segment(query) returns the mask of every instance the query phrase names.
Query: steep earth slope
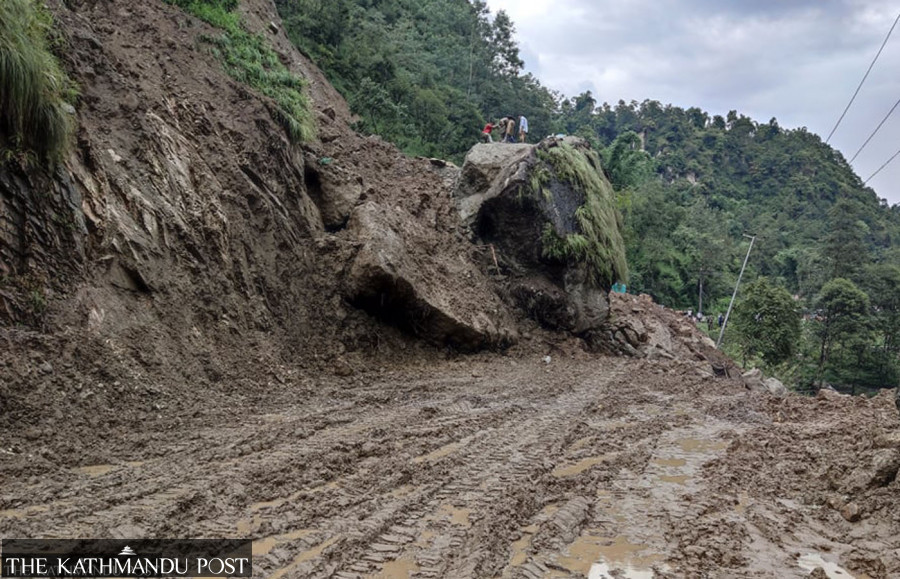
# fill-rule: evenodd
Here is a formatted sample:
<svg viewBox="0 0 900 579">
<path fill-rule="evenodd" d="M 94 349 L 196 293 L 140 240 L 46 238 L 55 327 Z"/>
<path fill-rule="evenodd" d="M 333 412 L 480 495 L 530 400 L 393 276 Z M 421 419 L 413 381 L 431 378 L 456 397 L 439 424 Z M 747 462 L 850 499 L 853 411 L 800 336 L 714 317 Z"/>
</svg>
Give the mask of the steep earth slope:
<svg viewBox="0 0 900 579">
<path fill-rule="evenodd" d="M 276 49 L 283 63 L 307 78 L 319 129 L 316 141 L 293 147 L 270 113 L 271 103 L 227 75 L 202 38 L 221 33 L 163 1 L 56 2 L 51 6 L 67 42 L 66 64 L 81 88 L 76 151 L 51 177 L 10 167 L 0 172 L 4 285 L 0 290 L 5 358 L 0 373 L 1 420 L 9 427 L 62 412 L 101 422 L 144 418 L 154 402 L 143 393 L 146 388 L 202 398 L 243 378 L 268 374 L 275 363 L 288 362 L 300 371 L 351 372 L 366 359 L 391 360 L 440 354 L 392 328 L 398 327 L 459 350 L 503 346 L 515 341 L 514 315 L 497 297 L 477 265 L 475 250 L 460 232 L 443 166 L 402 156 L 392 145 L 353 133 L 346 104 L 321 75 L 284 37 L 272 2 L 255 0 L 240 3 L 243 20 Z"/>
</svg>

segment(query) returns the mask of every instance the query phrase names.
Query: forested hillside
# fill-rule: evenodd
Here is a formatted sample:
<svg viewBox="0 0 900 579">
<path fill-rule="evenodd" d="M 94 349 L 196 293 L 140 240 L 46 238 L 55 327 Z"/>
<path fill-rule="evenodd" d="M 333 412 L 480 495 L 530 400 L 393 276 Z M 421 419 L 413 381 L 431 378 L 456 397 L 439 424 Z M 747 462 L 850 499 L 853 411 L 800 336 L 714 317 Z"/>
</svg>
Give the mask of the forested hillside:
<svg viewBox="0 0 900 579">
<path fill-rule="evenodd" d="M 584 135 L 605 151 L 606 167 L 619 189 L 620 206 L 624 214 L 632 290 L 649 293 L 667 306 L 698 309 L 702 293 L 705 313 L 715 315 L 725 310 L 748 247 L 747 235 L 756 236 L 727 348 L 748 362 L 767 366 L 801 387 L 828 381 L 840 386 L 892 387 L 897 381 L 897 330 L 900 319 L 900 255 L 900 209 L 891 208 L 863 183 L 840 154 L 804 128 L 785 130 L 773 119 L 763 125 L 731 110 L 724 119 L 694 108 L 686 110 L 652 101 L 597 107 L 589 93 L 562 104 L 559 128 Z"/>
<path fill-rule="evenodd" d="M 398 144 L 408 154 L 446 157 L 458 161 L 475 142 L 487 118 L 496 119 L 506 115 L 526 115 L 533 135 L 548 135 L 557 99 L 532 76 L 521 74 L 523 65 L 513 34 L 513 24 L 503 11 L 493 18 L 482 0 L 275 0 L 291 39 L 324 70 L 330 81 L 344 95 L 360 118 L 358 130 L 378 134 Z"/>
<path fill-rule="evenodd" d="M 509 114 L 528 116 L 535 139 L 551 133 L 579 134 L 600 149 L 608 176 L 617 187 L 626 229 L 631 291 L 648 293 L 665 306 L 698 310 L 702 296 L 704 313 L 717 315 L 725 310 L 747 250 L 747 234 L 756 237 L 726 348 L 749 364 L 763 365 L 802 388 L 828 381 L 839 387 L 891 387 L 896 384 L 900 309 L 900 208 L 887 206 L 853 171 L 842 155 L 804 128 L 784 129 L 774 118 L 763 124 L 731 110 L 723 117 L 695 108 L 684 109 L 655 101 L 602 103 L 589 92 L 566 99 L 523 73 L 512 22 L 503 11 L 491 16 L 482 0 L 278 0 L 291 39 L 323 68 L 360 117 L 358 128 L 395 142 L 409 154 L 439 156 L 457 160 L 474 144 L 485 121 Z"/>
</svg>

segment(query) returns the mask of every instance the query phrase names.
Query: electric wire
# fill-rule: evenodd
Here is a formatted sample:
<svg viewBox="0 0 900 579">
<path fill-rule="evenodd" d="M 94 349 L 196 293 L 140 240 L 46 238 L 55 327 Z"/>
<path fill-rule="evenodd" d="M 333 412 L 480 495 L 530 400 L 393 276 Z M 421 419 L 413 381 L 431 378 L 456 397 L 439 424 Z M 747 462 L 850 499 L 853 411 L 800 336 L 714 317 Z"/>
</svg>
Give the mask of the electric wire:
<svg viewBox="0 0 900 579">
<path fill-rule="evenodd" d="M 900 18 L 900 14 L 899 13 L 876 55 L 865 74 L 860 83 L 840 117 L 828 136 L 825 142 L 827 144 L 842 121 L 851 106 L 871 71 L 883 50 L 889 39 Z"/>
<path fill-rule="evenodd" d="M 887 114 L 881 121 L 875 129 L 869 136 L 866 140 L 849 161 L 852 164 L 857 157 L 867 145 L 897 108 L 900 103 L 900 99 L 898 99 L 890 110 Z"/>
<path fill-rule="evenodd" d="M 900 155 L 900 150 L 898 150 L 893 156 L 880 167 L 868 178 L 862 184 L 865 185 L 886 167 L 896 158 Z"/>
</svg>

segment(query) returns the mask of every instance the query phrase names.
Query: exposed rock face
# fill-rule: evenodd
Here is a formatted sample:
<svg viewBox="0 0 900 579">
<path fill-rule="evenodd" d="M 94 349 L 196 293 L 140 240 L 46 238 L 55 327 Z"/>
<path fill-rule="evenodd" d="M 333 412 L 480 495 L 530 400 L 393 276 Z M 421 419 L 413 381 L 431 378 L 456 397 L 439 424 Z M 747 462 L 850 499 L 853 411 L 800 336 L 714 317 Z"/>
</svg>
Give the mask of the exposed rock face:
<svg viewBox="0 0 900 579">
<path fill-rule="evenodd" d="M 366 203 L 355 209 L 348 226 L 349 231 L 362 245 L 350 267 L 346 287 L 348 297 L 357 305 L 392 324 L 403 328 L 435 344 L 449 344 L 464 350 L 503 346 L 515 340 L 515 330 L 503 304 L 487 288 L 478 285 L 479 272 L 473 264 L 454 259 L 441 260 L 437 255 L 431 260 L 422 260 L 422 245 L 433 245 L 432 234 L 412 217 L 401 212 L 389 214 L 373 203 Z"/>
<path fill-rule="evenodd" d="M 305 183 L 309 196 L 318 208 L 324 227 L 330 231 L 335 231 L 345 226 L 354 207 L 362 195 L 364 182 L 363 178 L 351 171 L 339 166 L 334 165 L 332 159 L 328 157 L 319 158 L 307 157 L 305 161 Z"/>
<path fill-rule="evenodd" d="M 482 204 L 502 194 L 511 184 L 515 187 L 526 181 L 528 171 L 537 161 L 533 144 L 480 144 L 473 147 L 467 155 L 454 196 L 457 200 L 461 219 L 466 227 L 472 227 L 479 214 Z"/>
<path fill-rule="evenodd" d="M 516 306 L 549 329 L 569 331 L 593 341 L 597 337 L 609 314 L 606 280 L 599 282 L 590 262 L 548 252 L 548 239 L 561 241 L 583 233 L 576 211 L 588 203 L 589 193 L 595 206 L 615 213 L 611 191 L 604 177 L 595 156 L 589 156 L 589 147 L 580 139 L 568 138 L 563 140 L 549 139 L 536 146 L 526 145 L 486 144 L 476 145 L 467 155 L 454 196 L 461 220 L 477 243 L 490 246 L 495 252 L 502 272 L 506 277 L 506 289 Z M 584 183 L 567 175 L 548 161 L 550 148 L 563 147 L 589 171 L 593 172 L 591 185 L 598 184 L 601 190 L 588 192 Z M 622 242 L 617 222 L 613 219 L 607 233 Z"/>
</svg>

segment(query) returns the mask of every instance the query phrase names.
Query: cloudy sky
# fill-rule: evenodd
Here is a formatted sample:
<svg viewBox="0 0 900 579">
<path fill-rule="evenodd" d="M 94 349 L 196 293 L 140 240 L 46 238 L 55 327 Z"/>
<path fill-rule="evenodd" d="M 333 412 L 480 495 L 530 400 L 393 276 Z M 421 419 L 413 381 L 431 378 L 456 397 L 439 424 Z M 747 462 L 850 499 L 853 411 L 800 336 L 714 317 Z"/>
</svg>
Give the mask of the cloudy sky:
<svg viewBox="0 0 900 579">
<path fill-rule="evenodd" d="M 774 117 L 785 128 L 805 127 L 825 139 L 835 125 L 900 12 L 900 3 L 890 0 L 486 0 L 492 11 L 506 10 L 515 23 L 521 52 L 527 68 L 545 85 L 570 97 L 590 89 L 599 103 L 651 99 L 685 108 L 697 106 L 712 114 L 724 114 L 733 109 L 763 123 Z M 900 97 L 900 28 L 898 24 L 854 103 L 829 143 L 850 159 Z M 900 106 L 852 164 L 862 179 L 867 179 L 900 148 Z M 900 156 L 868 183 L 892 204 L 900 203 Z"/>
</svg>

